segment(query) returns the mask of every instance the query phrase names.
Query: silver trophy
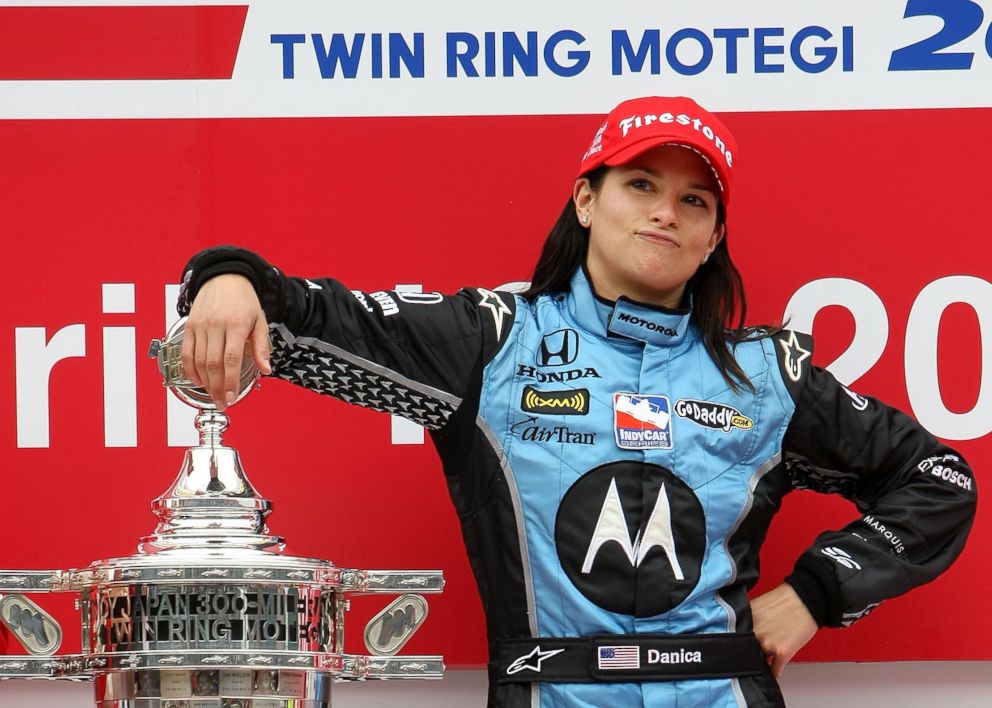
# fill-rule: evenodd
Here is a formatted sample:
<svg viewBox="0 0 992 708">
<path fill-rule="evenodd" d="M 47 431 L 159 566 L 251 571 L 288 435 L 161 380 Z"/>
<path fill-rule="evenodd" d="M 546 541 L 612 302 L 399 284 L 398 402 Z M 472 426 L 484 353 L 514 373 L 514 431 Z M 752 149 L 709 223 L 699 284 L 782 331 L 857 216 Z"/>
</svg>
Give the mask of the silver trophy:
<svg viewBox="0 0 992 708">
<path fill-rule="evenodd" d="M 28 653 L 0 656 L 0 678 L 93 680 L 97 708 L 329 708 L 332 683 L 337 680 L 442 678 L 444 667 L 441 656 L 396 656 L 398 651 L 427 618 L 428 606 L 421 594 L 441 592 L 444 583 L 441 571 L 377 571 L 337 568 L 330 561 L 284 555 L 284 540 L 270 533 L 265 521 L 272 507 L 248 482 L 236 450 L 222 444 L 229 416 L 217 410 L 206 392 L 184 376 L 180 354 L 185 321 L 180 319 L 163 341 L 153 340 L 150 355 L 156 357 L 166 386 L 180 399 L 197 409 L 198 446 L 187 449 L 177 480 L 151 506 L 159 522 L 153 534 L 141 539 L 135 556 L 96 561 L 83 570 L 0 570 L 0 619 Z M 364 634 L 368 655 L 344 654 L 345 616 L 349 606 L 348 593 L 378 593 L 400 595 L 368 622 Z M 77 592 L 83 651 L 78 655 L 57 655 L 63 634 L 58 622 L 31 597 L 37 593 Z M 238 401 L 254 388 L 260 375 L 250 357 L 245 358 Z"/>
</svg>

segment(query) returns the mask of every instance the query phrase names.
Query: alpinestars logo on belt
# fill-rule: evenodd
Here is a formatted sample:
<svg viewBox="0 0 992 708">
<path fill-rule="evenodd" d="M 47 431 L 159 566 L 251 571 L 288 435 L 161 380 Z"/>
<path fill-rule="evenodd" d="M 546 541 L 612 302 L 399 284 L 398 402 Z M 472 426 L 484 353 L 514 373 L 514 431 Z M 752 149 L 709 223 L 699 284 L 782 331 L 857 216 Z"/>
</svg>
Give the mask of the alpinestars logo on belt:
<svg viewBox="0 0 992 708">
<path fill-rule="evenodd" d="M 525 670 L 541 673 L 541 663 L 566 650 L 562 649 L 542 651 L 539 644 L 528 654 L 517 658 L 510 664 L 506 671 L 509 676 Z"/>
</svg>

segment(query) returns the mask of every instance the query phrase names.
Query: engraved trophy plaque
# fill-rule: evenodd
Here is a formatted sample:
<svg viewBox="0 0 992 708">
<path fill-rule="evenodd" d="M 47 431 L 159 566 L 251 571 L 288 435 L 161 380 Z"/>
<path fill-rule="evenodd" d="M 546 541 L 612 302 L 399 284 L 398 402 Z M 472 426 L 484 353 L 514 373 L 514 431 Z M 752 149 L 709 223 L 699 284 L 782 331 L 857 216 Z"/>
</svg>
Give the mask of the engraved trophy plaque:
<svg viewBox="0 0 992 708">
<path fill-rule="evenodd" d="M 337 568 L 330 561 L 285 555 L 283 539 L 270 533 L 265 521 L 272 507 L 248 482 L 236 450 L 222 444 L 229 417 L 216 409 L 206 392 L 183 377 L 180 353 L 185 320 L 178 321 L 164 341 L 153 341 L 150 355 L 156 357 L 165 383 L 176 396 L 198 410 L 199 444 L 186 450 L 177 480 L 151 505 L 159 523 L 152 534 L 141 539 L 134 556 L 96 561 L 82 570 L 0 570 L 0 619 L 28 653 L 0 656 L 0 678 L 53 679 L 93 681 L 97 708 L 330 708 L 332 682 L 340 680 L 415 678 L 442 678 L 444 667 L 441 656 L 405 656 L 396 654 L 427 617 L 427 603 L 422 594 L 440 592 L 444 582 L 440 571 L 380 571 Z M 369 622 L 364 633 L 369 656 L 344 653 L 345 618 L 350 592 L 400 595 Z M 80 655 L 57 655 L 63 634 L 59 623 L 37 603 L 39 593 L 76 593 L 83 644 Z M 238 401 L 250 392 L 260 375 L 250 357 L 245 358 Z"/>
</svg>

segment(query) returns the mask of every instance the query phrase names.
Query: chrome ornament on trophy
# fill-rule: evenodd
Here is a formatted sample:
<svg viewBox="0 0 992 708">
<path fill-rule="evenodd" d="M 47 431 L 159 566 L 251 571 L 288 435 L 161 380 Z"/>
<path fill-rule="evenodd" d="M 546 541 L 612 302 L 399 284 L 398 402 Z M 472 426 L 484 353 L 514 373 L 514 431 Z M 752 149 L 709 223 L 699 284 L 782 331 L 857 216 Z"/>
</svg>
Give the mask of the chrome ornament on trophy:
<svg viewBox="0 0 992 708">
<path fill-rule="evenodd" d="M 440 571 L 375 571 L 337 568 L 329 561 L 284 555 L 284 539 L 270 534 L 265 520 L 272 507 L 247 481 L 236 450 L 222 444 L 229 417 L 215 408 L 207 393 L 183 376 L 180 353 L 185 320 L 178 321 L 164 341 L 153 341 L 150 355 L 156 357 L 165 383 L 176 396 L 196 409 L 200 444 L 187 450 L 177 480 L 151 505 L 159 521 L 153 534 L 141 539 L 135 556 L 98 561 L 81 570 L 0 570 L 0 618 L 29 654 L 0 656 L 0 678 L 93 680 L 97 708 L 329 708 L 333 681 L 355 679 L 442 678 L 444 668 L 441 656 L 395 656 L 427 617 L 427 603 L 420 593 L 440 593 L 444 582 Z M 344 654 L 344 633 L 347 593 L 381 593 L 401 595 L 368 622 L 364 635 L 370 655 Z M 63 634 L 58 622 L 27 595 L 53 592 L 79 593 L 76 605 L 81 614 L 82 650 L 79 655 L 57 655 Z M 245 357 L 238 401 L 253 389 L 260 375 L 250 357 Z"/>
</svg>

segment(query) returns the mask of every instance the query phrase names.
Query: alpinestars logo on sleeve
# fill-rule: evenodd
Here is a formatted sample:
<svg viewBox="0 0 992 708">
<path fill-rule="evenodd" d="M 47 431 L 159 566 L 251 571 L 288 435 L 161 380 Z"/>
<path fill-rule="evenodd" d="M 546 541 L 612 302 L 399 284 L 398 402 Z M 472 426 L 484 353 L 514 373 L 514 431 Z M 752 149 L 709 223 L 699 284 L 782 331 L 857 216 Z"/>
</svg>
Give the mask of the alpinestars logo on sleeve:
<svg viewBox="0 0 992 708">
<path fill-rule="evenodd" d="M 478 305 L 489 309 L 493 317 L 496 330 L 497 339 L 501 339 L 504 319 L 513 313 L 497 294 L 489 290 L 482 288 L 476 288 L 481 298 Z"/>
<path fill-rule="evenodd" d="M 802 367 L 804 362 L 811 356 L 812 352 L 803 349 L 799 343 L 795 332 L 790 330 L 788 341 L 779 341 L 783 351 L 783 368 L 790 379 L 794 382 L 798 382 L 802 375 Z"/>
</svg>

